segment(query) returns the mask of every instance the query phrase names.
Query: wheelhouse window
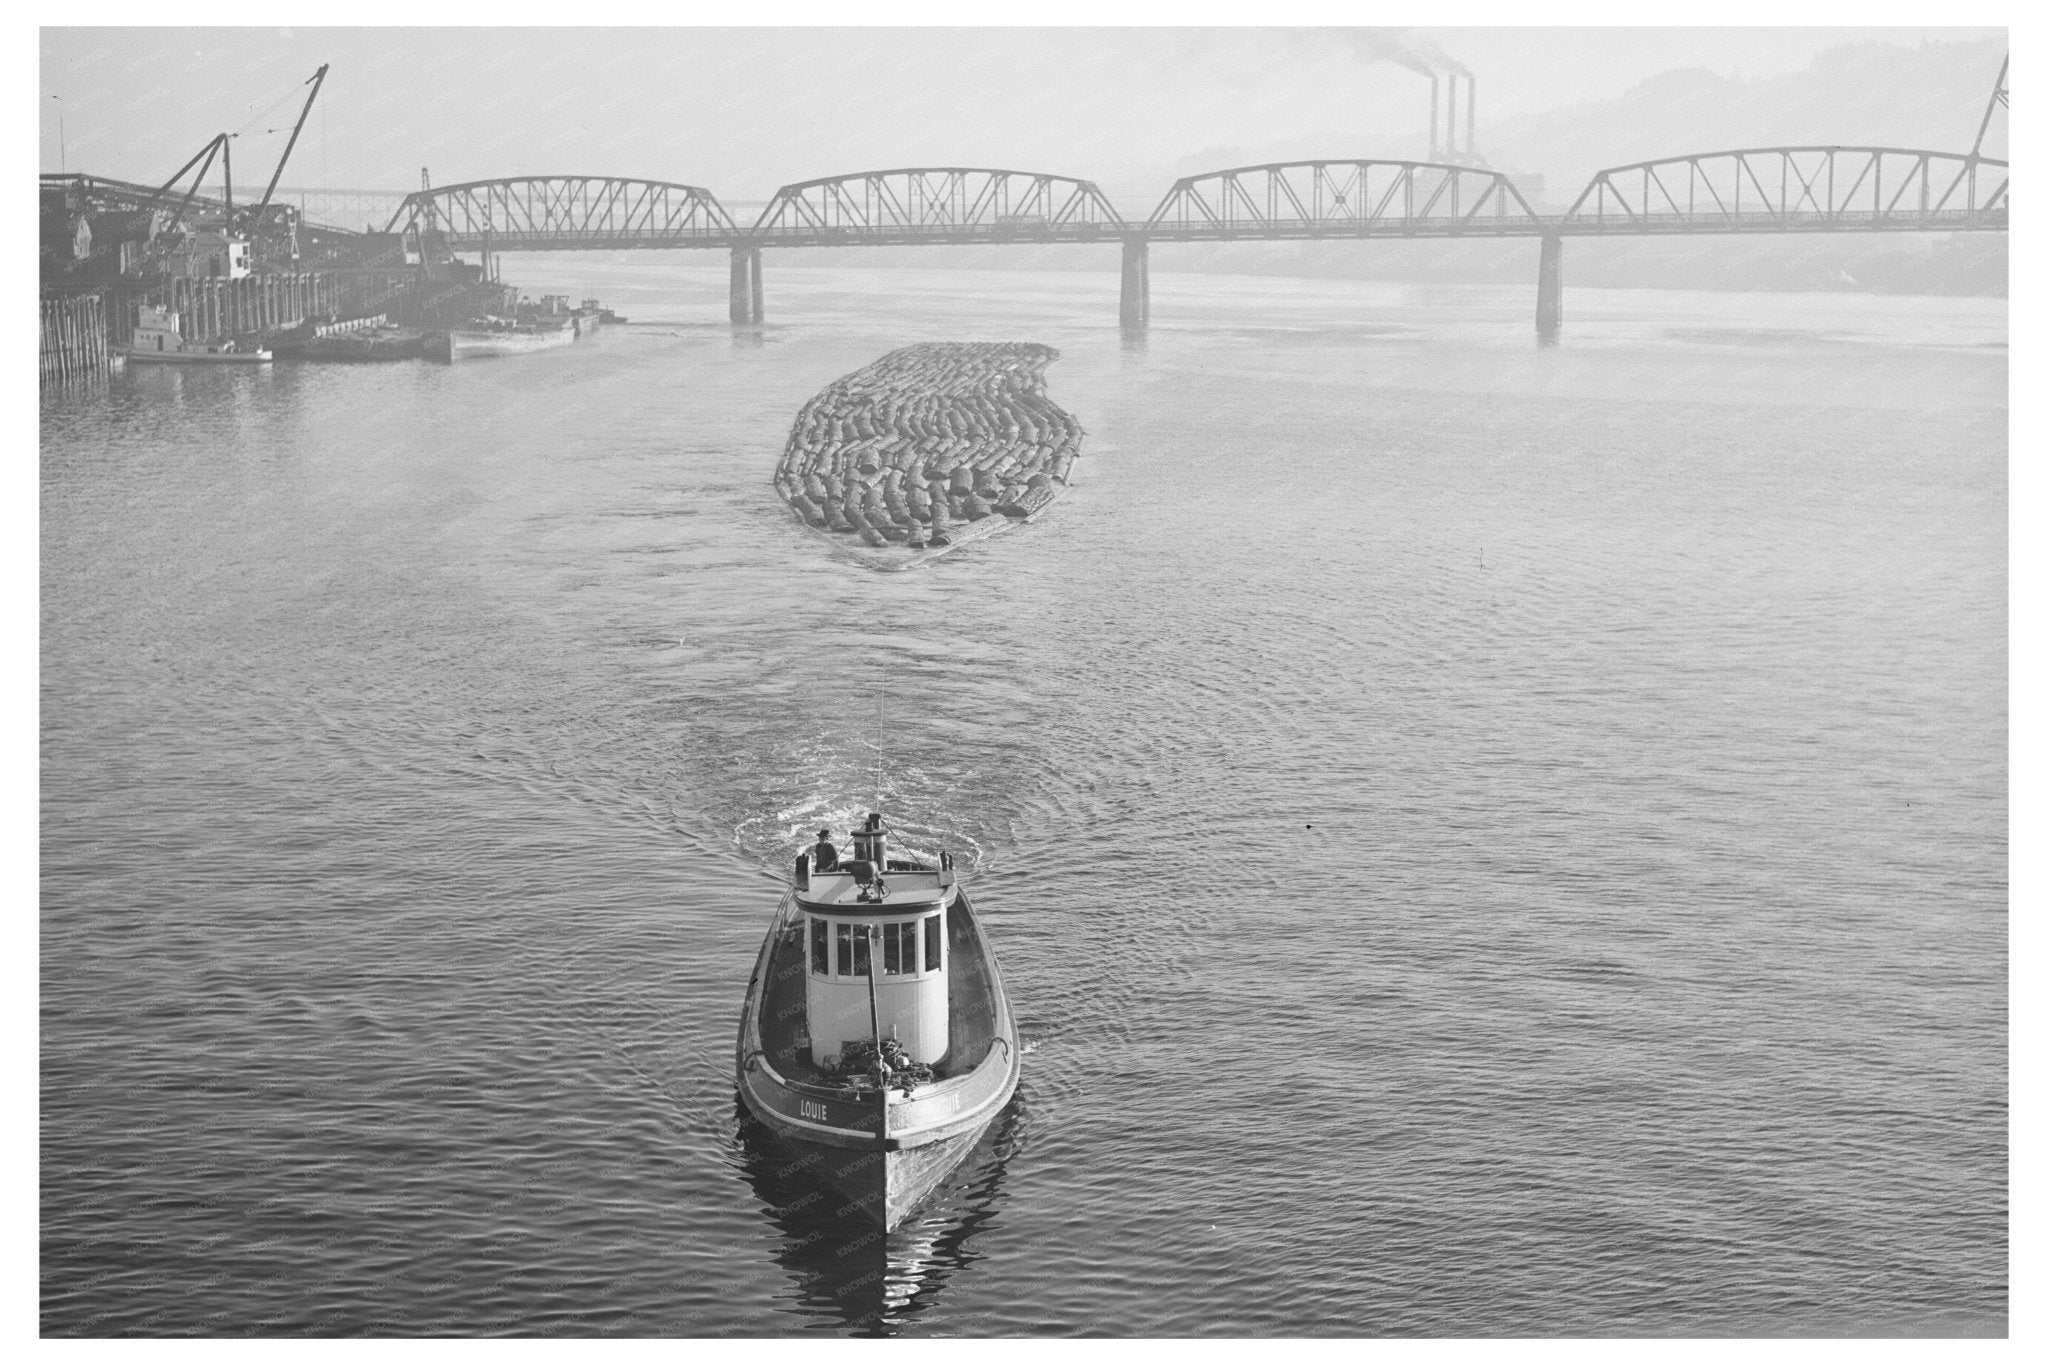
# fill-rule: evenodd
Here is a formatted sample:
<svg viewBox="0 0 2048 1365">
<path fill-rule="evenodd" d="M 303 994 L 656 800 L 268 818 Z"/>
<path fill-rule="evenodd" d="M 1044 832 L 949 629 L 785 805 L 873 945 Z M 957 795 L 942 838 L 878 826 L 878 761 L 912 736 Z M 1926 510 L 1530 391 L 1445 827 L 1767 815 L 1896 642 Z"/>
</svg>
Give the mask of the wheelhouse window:
<svg viewBox="0 0 2048 1365">
<path fill-rule="evenodd" d="M 918 919 L 882 924 L 830 923 L 821 919 L 811 920 L 810 961 L 814 974 L 861 978 L 869 975 L 871 944 L 879 956 L 877 975 L 910 976 L 939 971 L 943 964 L 943 915 L 935 915 Z"/>
<path fill-rule="evenodd" d="M 917 970 L 917 922 L 890 923 L 882 925 L 883 971 L 888 974 L 915 974 Z"/>
</svg>

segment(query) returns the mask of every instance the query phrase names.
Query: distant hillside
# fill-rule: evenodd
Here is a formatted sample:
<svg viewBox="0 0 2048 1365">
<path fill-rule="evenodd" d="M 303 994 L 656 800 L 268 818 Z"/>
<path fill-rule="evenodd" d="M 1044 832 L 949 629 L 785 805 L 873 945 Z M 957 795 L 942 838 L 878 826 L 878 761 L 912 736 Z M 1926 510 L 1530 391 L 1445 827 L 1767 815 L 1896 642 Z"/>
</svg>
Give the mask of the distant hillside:
<svg viewBox="0 0 2048 1365">
<path fill-rule="evenodd" d="M 1497 168 L 1545 175 L 1549 199 L 1566 201 L 1599 169 L 1696 151 L 1787 145 L 1882 145 L 1965 152 L 1973 140 L 2007 45 L 1995 41 L 1898 47 L 1869 43 L 1829 49 L 1804 70 L 1766 79 L 1736 82 L 1702 69 L 1672 70 L 1644 82 L 1618 99 L 1573 105 L 1491 128 L 1481 121 L 1480 149 Z M 2005 112 L 1999 112 L 1985 141 L 1985 155 L 2005 157 Z"/>
</svg>

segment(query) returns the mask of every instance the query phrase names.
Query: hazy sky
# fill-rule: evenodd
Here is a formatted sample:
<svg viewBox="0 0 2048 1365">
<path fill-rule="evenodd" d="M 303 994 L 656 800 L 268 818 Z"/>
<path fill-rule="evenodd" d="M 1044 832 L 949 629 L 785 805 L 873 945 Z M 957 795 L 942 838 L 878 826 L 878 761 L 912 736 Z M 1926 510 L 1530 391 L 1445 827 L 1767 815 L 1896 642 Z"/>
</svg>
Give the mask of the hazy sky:
<svg viewBox="0 0 2048 1365">
<path fill-rule="evenodd" d="M 331 72 L 284 180 L 287 185 L 413 188 L 424 165 L 438 184 L 516 174 L 611 173 L 707 185 L 729 202 L 762 200 L 780 183 L 863 169 L 947 163 L 1051 171 L 1123 185 L 1205 165 L 1204 153 L 1300 140 L 1300 156 L 1414 155 L 1426 136 L 1428 79 L 1377 54 L 1404 47 L 1465 65 L 1478 75 L 1480 124 L 1621 93 L 1649 76 L 1689 65 L 1750 79 L 1800 69 L 1821 49 L 1868 40 L 1902 45 L 1983 38 L 1999 29 L 1190 29 L 960 28 L 590 29 L 44 28 L 40 35 L 40 165 L 148 182 L 164 180 L 215 132 L 245 130 L 235 143 L 237 187 L 267 179 L 316 65 Z"/>
</svg>

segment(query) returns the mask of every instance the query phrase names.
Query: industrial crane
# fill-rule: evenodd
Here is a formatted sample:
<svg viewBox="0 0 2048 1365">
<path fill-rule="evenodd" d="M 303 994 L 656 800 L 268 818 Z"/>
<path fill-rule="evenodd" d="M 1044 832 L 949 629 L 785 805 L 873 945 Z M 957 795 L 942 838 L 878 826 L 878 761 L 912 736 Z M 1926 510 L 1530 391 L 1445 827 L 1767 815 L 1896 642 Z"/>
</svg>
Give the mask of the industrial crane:
<svg viewBox="0 0 2048 1365">
<path fill-rule="evenodd" d="M 191 186 L 170 219 L 170 226 L 176 227 L 191 204 L 217 156 L 223 166 L 224 196 L 227 226 L 232 233 L 239 224 L 253 233 L 260 233 L 265 225 L 265 215 L 283 171 L 294 148 L 329 68 L 324 62 L 306 83 L 312 86 L 259 204 L 238 217 L 234 206 L 231 167 L 230 144 L 234 134 L 218 133 L 190 159 L 143 204 L 144 211 L 148 210 L 173 189 L 196 164 L 200 166 Z"/>
<path fill-rule="evenodd" d="M 253 220 L 259 230 L 265 213 L 287 162 L 294 148 L 329 68 L 324 62 L 307 82 L 312 86 L 262 198 L 253 213 Z"/>
</svg>

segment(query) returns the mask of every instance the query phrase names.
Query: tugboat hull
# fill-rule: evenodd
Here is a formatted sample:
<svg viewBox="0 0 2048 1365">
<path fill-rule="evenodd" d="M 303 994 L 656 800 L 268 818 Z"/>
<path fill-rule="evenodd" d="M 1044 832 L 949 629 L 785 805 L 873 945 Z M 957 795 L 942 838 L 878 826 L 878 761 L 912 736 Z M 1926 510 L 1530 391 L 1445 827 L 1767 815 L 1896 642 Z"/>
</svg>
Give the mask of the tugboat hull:
<svg viewBox="0 0 2048 1365">
<path fill-rule="evenodd" d="M 743 1059 L 738 1082 L 742 1100 L 753 1116 L 802 1153 L 798 1161 L 845 1198 L 841 1213 L 862 1212 L 886 1230 L 893 1230 L 957 1167 L 1014 1095 L 1019 1069 L 1007 1059 L 1011 1048 L 998 1046 L 992 1059 L 952 1092 L 891 1105 L 891 1137 L 880 1137 L 878 1105 L 865 1103 L 865 1131 L 838 1129 L 837 1124 L 863 1122 L 852 1104 L 810 1097 L 815 1091 L 774 1074 L 757 1056 L 750 1071 Z M 940 1109 L 965 1109 L 950 1119 L 913 1127 L 917 1107 L 934 1104 Z M 823 1117 L 824 1123 L 791 1118 L 791 1110 Z"/>
<path fill-rule="evenodd" d="M 893 1230 L 960 1164 L 993 1120 L 994 1115 L 972 1130 L 919 1147 L 891 1152 L 859 1152 L 838 1148 L 825 1148 L 816 1168 L 821 1178 L 846 1198 L 836 1211 L 844 1215 L 860 1212 L 886 1230 Z"/>
<path fill-rule="evenodd" d="M 260 364 L 272 362 L 273 356 L 270 351 L 222 352 L 201 350 L 169 351 L 144 350 L 130 347 L 121 351 L 131 363 L 222 364 Z"/>
</svg>

